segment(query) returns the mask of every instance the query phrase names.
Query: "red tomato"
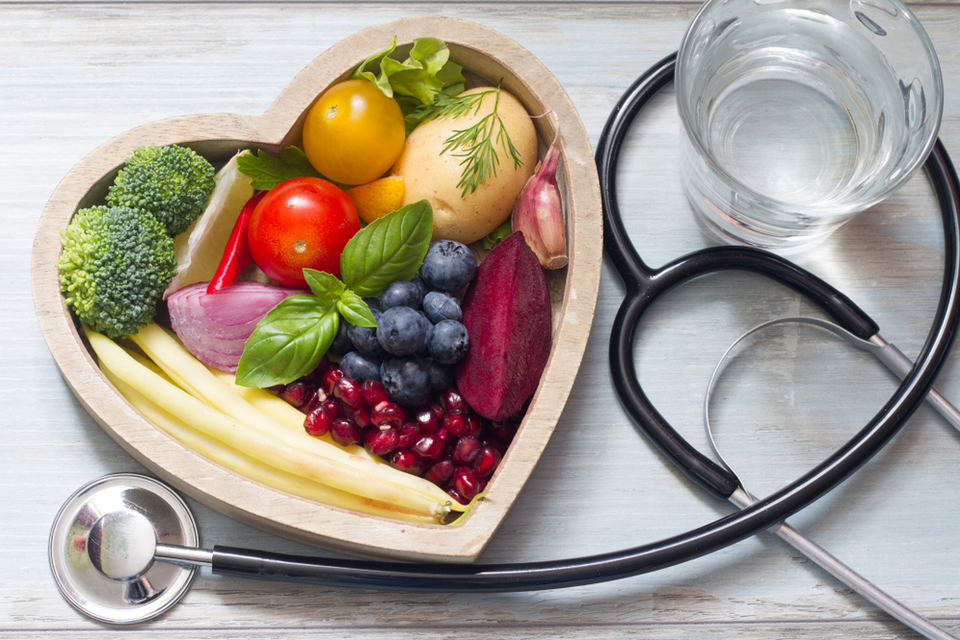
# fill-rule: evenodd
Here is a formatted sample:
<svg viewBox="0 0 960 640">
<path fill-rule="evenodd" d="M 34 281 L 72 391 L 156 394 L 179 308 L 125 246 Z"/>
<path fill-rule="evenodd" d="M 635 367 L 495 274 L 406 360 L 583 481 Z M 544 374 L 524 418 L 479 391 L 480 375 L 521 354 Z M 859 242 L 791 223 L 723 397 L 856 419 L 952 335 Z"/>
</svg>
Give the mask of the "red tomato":
<svg viewBox="0 0 960 640">
<path fill-rule="evenodd" d="M 340 256 L 346 243 L 359 231 L 359 217 L 353 204 L 340 188 L 325 180 L 303 176 L 280 183 L 265 195 L 252 214 L 248 229 L 248 239 L 253 260 L 266 275 L 279 284 L 287 286 L 304 287 L 306 283 L 302 272 L 304 268 L 316 269 L 336 275 L 340 275 Z"/>
</svg>

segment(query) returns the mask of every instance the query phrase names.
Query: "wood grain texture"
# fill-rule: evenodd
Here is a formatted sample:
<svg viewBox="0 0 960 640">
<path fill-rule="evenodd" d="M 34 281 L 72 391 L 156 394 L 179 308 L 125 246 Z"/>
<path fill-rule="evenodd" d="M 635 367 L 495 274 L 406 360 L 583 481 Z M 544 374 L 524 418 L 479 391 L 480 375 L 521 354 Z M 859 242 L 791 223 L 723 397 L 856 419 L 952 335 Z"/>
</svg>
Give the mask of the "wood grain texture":
<svg viewBox="0 0 960 640">
<path fill-rule="evenodd" d="M 479 22 L 508 36 L 535 55 L 563 84 L 595 145 L 610 109 L 637 75 L 676 47 L 696 4 L 678 2 L 419 4 L 337 3 L 83 4 L 47 3 L 0 4 L 0 172 L 6 186 L 0 197 L 1 330 L 0 400 L 5 410 L 2 434 L 0 633 L 11 638 L 102 638 L 110 631 L 78 615 L 59 597 L 46 564 L 46 536 L 57 508 L 79 484 L 108 472 L 145 470 L 105 434 L 66 387 L 40 333 L 30 292 L 30 255 L 40 213 L 62 177 L 93 149 L 130 128 L 161 119 L 199 113 L 259 116 L 297 73 L 330 46 L 363 28 L 398 17 L 443 14 Z M 585 588 L 483 596 L 397 594 L 218 579 L 204 572 L 184 602 L 160 620 L 125 633 L 150 638 L 328 638 L 796 638 L 887 639 L 916 637 L 774 538 L 758 536 L 710 556 L 652 574 Z M 623 292 L 617 276 L 605 264 L 590 338 L 567 405 L 536 469 L 480 561 L 501 562 L 555 559 L 620 549 L 674 535 L 728 513 L 731 507 L 706 497 L 637 435 L 612 395 L 606 354 L 609 331 Z M 960 632 L 960 486 L 953 480 L 960 465 L 960 435 L 925 408 L 882 453 L 835 491 L 790 522 L 886 590 L 956 634 Z M 811 330 L 787 327 L 767 335 L 731 364 L 712 406 L 721 446 L 754 494 L 771 491 L 828 454 L 874 413 L 895 382 L 878 364 Z M 929 187 L 921 175 L 893 198 L 846 226 L 826 244 L 794 258 L 838 286 L 875 317 L 887 338 L 912 355 L 918 351 L 936 304 L 942 245 Z M 704 446 L 700 413 L 706 381 L 722 352 L 742 331 L 770 317 L 813 311 L 795 297 L 755 277 L 735 275 L 704 279 L 676 292 L 645 321 L 636 353 L 643 383 L 661 411 L 698 446 Z M 676 180 L 678 119 L 666 89 L 630 136 L 619 181 L 621 204 L 637 249 L 653 266 L 714 241 L 699 230 Z M 946 84 L 946 110 L 941 136 L 950 152 L 960 155 L 960 6 L 955 2 L 913 5 L 939 51 Z M 191 500 L 206 545 L 224 544 L 298 553 L 317 551 L 236 522 Z M 937 382 L 947 397 L 960 398 L 960 369 L 953 359 Z"/>
</svg>

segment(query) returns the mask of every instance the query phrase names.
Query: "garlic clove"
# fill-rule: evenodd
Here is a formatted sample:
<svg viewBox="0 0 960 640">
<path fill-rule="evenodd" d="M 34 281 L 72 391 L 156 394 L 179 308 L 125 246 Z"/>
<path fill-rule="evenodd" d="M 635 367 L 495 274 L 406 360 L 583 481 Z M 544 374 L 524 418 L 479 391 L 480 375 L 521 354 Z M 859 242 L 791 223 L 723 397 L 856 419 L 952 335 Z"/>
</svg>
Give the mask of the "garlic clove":
<svg viewBox="0 0 960 640">
<path fill-rule="evenodd" d="M 521 231 L 527 243 L 537 256 L 541 266 L 547 269 L 556 269 L 564 267 L 568 262 L 565 234 L 565 226 L 561 196 L 556 177 L 560 154 L 558 142 L 560 137 L 558 132 L 546 155 L 538 165 L 533 175 L 527 182 L 519 197 L 512 214 L 512 226 L 515 231 Z"/>
</svg>

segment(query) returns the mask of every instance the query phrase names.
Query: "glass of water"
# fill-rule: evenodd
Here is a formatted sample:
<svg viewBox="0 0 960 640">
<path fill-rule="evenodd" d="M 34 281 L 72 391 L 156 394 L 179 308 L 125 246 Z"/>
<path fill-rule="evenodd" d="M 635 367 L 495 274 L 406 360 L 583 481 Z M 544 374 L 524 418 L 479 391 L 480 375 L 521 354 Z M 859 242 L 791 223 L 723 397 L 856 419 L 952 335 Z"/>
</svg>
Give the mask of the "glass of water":
<svg viewBox="0 0 960 640">
<path fill-rule="evenodd" d="M 898 0 L 707 0 L 690 25 L 678 54 L 675 87 L 681 122 L 681 161 L 685 192 L 705 224 L 727 241 L 774 249 L 787 249 L 819 240 L 857 214 L 891 195 L 920 169 L 935 144 L 941 120 L 943 97 L 941 70 L 932 43 L 916 17 Z"/>
</svg>

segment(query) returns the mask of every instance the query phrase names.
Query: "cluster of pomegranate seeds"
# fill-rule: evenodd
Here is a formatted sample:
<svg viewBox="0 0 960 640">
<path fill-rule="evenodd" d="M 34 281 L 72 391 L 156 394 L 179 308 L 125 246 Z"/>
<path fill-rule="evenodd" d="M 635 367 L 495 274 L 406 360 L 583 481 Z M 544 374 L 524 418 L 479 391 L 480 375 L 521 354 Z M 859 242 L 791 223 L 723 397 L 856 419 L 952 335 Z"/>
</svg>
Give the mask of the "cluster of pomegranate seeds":
<svg viewBox="0 0 960 640">
<path fill-rule="evenodd" d="M 393 401 L 383 384 L 373 379 L 360 383 L 346 376 L 338 366 L 325 358 L 316 370 L 304 378 L 274 390 L 279 396 L 306 414 L 304 426 L 307 433 L 314 436 L 329 434 L 340 446 L 361 445 L 370 453 L 383 458 L 396 468 L 427 479 L 441 487 L 458 502 L 466 504 L 480 493 L 499 464 L 515 434 L 515 425 L 510 422 L 492 422 L 481 417 L 470 408 L 455 387 L 436 392 L 427 402 L 417 408 L 405 408 Z"/>
</svg>

